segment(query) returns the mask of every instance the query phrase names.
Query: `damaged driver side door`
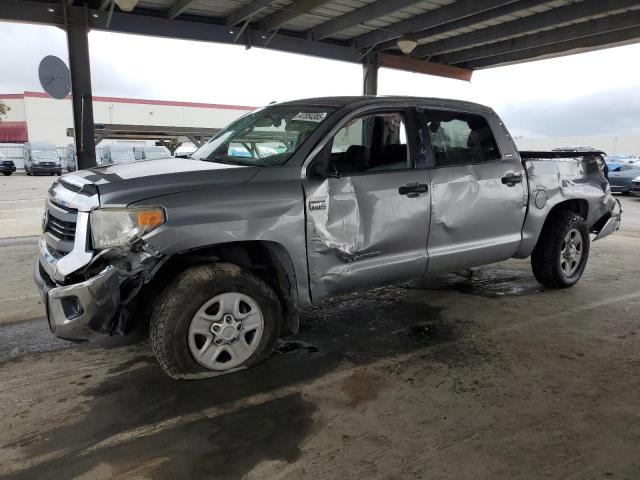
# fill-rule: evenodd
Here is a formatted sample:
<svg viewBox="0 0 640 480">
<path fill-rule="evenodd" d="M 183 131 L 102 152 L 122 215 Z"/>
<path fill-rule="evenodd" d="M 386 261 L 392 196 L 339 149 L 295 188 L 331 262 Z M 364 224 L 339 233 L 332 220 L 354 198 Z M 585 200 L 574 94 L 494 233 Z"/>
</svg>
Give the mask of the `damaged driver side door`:
<svg viewBox="0 0 640 480">
<path fill-rule="evenodd" d="M 415 128 L 413 113 L 410 109 L 399 108 L 371 111 L 351 118 L 341 123 L 337 131 L 327 139 L 309 166 L 304 184 L 306 212 L 307 248 L 311 294 L 314 302 L 323 297 L 370 286 L 423 276 L 427 265 L 427 244 L 430 206 L 429 177 L 428 170 L 420 168 L 424 150 L 420 129 Z"/>
</svg>

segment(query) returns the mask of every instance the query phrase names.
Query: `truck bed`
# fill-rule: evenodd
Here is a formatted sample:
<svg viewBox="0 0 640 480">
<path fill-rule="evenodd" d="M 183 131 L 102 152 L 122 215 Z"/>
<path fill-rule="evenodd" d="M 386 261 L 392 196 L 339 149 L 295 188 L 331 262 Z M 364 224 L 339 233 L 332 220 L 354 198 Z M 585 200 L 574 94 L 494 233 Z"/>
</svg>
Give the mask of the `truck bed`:
<svg viewBox="0 0 640 480">
<path fill-rule="evenodd" d="M 545 159 L 566 158 L 587 157 L 604 156 L 605 152 L 596 150 L 590 151 L 574 151 L 569 150 L 565 151 L 519 151 L 520 157 L 523 159 Z"/>
</svg>

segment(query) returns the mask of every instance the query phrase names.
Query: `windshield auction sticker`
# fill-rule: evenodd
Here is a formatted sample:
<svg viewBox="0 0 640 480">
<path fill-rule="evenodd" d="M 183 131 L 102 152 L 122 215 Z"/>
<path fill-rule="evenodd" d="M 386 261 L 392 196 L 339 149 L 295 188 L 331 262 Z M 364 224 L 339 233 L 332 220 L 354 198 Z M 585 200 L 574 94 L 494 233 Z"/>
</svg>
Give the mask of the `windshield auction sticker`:
<svg viewBox="0 0 640 480">
<path fill-rule="evenodd" d="M 299 112 L 291 119 L 294 121 L 320 122 L 324 120 L 327 116 L 327 112 Z"/>
</svg>

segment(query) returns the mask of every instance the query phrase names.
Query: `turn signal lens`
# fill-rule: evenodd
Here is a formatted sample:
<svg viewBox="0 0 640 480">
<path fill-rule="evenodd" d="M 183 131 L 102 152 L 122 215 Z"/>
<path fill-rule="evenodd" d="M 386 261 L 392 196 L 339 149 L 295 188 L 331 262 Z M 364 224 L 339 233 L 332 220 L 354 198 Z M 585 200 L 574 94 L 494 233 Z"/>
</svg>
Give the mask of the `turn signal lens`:
<svg viewBox="0 0 640 480">
<path fill-rule="evenodd" d="M 162 210 L 158 209 L 154 209 L 152 210 L 147 210 L 139 211 L 137 215 L 138 224 L 141 226 L 146 227 L 150 230 L 160 225 L 164 222 L 164 215 Z"/>
</svg>

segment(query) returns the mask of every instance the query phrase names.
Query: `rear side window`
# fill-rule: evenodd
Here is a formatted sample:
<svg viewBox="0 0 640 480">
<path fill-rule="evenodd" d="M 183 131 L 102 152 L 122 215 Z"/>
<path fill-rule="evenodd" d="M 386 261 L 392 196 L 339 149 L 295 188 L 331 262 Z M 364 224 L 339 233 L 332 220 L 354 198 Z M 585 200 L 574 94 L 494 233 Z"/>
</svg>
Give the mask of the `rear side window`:
<svg viewBox="0 0 640 480">
<path fill-rule="evenodd" d="M 449 166 L 474 164 L 492 161 L 500 158 L 500 153 L 494 136 L 485 118 L 479 115 L 455 112 L 429 110 L 425 112 L 427 123 L 427 130 L 430 138 L 433 155 L 436 166 Z"/>
</svg>

